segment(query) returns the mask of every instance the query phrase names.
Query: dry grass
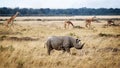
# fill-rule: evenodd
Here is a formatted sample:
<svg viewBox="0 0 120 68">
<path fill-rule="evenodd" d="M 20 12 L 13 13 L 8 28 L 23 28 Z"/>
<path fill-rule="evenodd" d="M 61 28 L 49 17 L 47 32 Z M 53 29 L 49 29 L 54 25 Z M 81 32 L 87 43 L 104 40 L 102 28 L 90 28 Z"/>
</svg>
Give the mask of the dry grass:
<svg viewBox="0 0 120 68">
<path fill-rule="evenodd" d="M 45 22 L 39 21 L 16 21 L 14 22 L 18 25 L 13 26 L 15 27 L 10 29 L 9 30 L 4 28 L 1 24 L 0 27 L 0 68 L 81 68 L 119 68 L 120 66 L 120 26 L 116 26 L 116 27 L 111 26 L 107 28 L 103 28 L 103 25 L 107 22 L 103 21 L 102 23 L 93 23 L 93 29 L 89 29 L 85 28 L 84 29 L 74 28 L 74 30 L 71 26 L 70 28 L 65 30 L 63 27 L 63 21 L 43 21 Z M 82 42 L 85 42 L 85 46 L 81 50 L 77 50 L 74 48 L 71 49 L 72 56 L 67 53 L 63 54 L 62 53 L 61 51 L 53 51 L 50 56 L 47 55 L 46 48 L 44 48 L 44 43 L 48 36 L 52 36 L 53 35 L 62 36 L 67 35 L 82 39 Z M 76 25 L 84 27 L 84 21 L 71 21 Z M 38 40 L 33 40 L 36 39 Z M 26 40 L 27 38 L 27 42 Z"/>
</svg>

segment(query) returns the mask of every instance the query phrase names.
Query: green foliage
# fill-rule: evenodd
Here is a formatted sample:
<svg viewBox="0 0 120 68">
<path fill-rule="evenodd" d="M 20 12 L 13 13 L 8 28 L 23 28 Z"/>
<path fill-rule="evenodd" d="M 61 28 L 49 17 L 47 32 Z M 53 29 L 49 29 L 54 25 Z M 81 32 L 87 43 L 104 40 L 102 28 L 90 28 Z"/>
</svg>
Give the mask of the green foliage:
<svg viewBox="0 0 120 68">
<path fill-rule="evenodd" d="M 113 8 L 108 9 L 106 8 L 100 8 L 96 9 L 92 8 L 85 8 L 87 7 L 76 9 L 73 8 L 69 9 L 56 9 L 42 8 L 38 9 L 26 8 L 20 8 L 18 7 L 13 9 L 5 7 L 1 7 L 3 8 L 0 8 L 0 16 L 10 16 L 14 14 L 18 11 L 20 12 L 19 16 L 51 16 L 49 15 L 53 16 L 58 15 L 56 16 L 60 15 L 59 16 L 63 15 L 61 16 L 70 15 L 120 15 L 120 9 L 118 8 L 113 9 Z"/>
<path fill-rule="evenodd" d="M 11 45 L 7 47 L 11 52 L 15 50 L 15 48 Z"/>
<path fill-rule="evenodd" d="M 74 33 L 69 33 L 70 36 L 76 36 L 76 34 Z"/>
<path fill-rule="evenodd" d="M 22 60 L 20 60 L 16 63 L 18 64 L 17 67 L 18 68 L 23 68 L 23 66 L 25 62 Z"/>
<path fill-rule="evenodd" d="M 11 45 L 7 47 L 2 47 L 4 46 L 0 45 L 0 52 L 4 51 L 8 51 L 8 50 L 12 52 L 13 51 L 16 49 Z"/>
<path fill-rule="evenodd" d="M 2 50 L 3 52 L 4 48 L 1 44 L 0 49 L 1 52 Z"/>
<path fill-rule="evenodd" d="M 0 40 L 3 40 L 8 36 L 4 35 L 2 36 L 0 36 Z"/>
<path fill-rule="evenodd" d="M 78 36 L 74 33 L 69 33 L 69 36 L 72 36 L 78 38 L 80 37 Z"/>
</svg>

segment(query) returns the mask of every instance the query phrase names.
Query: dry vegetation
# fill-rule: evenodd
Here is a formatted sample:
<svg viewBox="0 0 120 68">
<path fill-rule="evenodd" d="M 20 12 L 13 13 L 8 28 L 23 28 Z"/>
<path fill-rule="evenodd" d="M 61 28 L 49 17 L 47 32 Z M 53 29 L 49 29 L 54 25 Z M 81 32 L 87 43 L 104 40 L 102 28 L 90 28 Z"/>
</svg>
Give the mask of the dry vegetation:
<svg viewBox="0 0 120 68">
<path fill-rule="evenodd" d="M 120 26 L 112 26 L 105 28 L 103 27 L 106 22 L 107 21 L 101 21 L 101 23 L 94 23 L 92 24 L 94 28 L 90 29 L 86 28 L 70 28 L 65 30 L 63 27 L 63 22 L 65 21 L 15 21 L 16 25 L 10 29 L 9 30 L 0 24 L 0 68 L 119 68 L 120 66 Z M 44 43 L 48 36 L 54 36 L 52 35 L 62 36 L 66 35 L 76 37 L 76 38 L 80 38 L 83 41 L 81 42 L 85 42 L 85 46 L 81 50 L 77 50 L 74 48 L 71 49 L 72 56 L 67 53 L 63 54 L 62 53 L 61 51 L 53 51 L 50 56 L 48 54 L 47 56 L 46 48 L 44 48 Z M 74 25 L 84 27 L 84 21 L 72 21 Z M 120 22 L 120 21 L 116 21 L 116 22 Z"/>
</svg>

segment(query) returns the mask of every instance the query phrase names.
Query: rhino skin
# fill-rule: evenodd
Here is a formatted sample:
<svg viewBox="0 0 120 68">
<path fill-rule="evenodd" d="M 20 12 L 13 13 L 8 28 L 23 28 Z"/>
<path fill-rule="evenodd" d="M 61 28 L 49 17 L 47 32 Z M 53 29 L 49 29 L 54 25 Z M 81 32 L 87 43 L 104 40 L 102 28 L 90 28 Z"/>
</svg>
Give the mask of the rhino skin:
<svg viewBox="0 0 120 68">
<path fill-rule="evenodd" d="M 70 52 L 70 48 L 75 47 L 77 49 L 82 49 L 85 43 L 81 44 L 80 40 L 81 41 L 80 39 L 79 41 L 79 39 L 68 36 L 50 36 L 52 37 L 48 37 L 48 38 L 45 44 L 46 44 L 47 48 L 47 52 L 49 56 L 51 51 L 51 50 L 55 49 L 56 50 L 63 50 L 63 53 L 67 51 L 69 54 Z"/>
</svg>

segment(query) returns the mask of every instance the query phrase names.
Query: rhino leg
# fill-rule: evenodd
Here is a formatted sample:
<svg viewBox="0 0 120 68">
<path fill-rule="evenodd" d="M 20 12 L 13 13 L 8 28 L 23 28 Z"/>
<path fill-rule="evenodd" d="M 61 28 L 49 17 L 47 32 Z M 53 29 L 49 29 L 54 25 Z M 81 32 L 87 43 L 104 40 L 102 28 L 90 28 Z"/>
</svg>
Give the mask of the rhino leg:
<svg viewBox="0 0 120 68">
<path fill-rule="evenodd" d="M 51 43 L 51 41 L 47 41 L 47 51 L 48 55 L 50 55 L 51 50 L 53 50 Z"/>
<path fill-rule="evenodd" d="M 63 52 L 61 53 L 65 53 L 66 49 L 65 51 L 65 48 L 63 48 Z"/>
<path fill-rule="evenodd" d="M 70 54 L 70 48 L 66 47 L 65 50 L 66 51 Z"/>
<path fill-rule="evenodd" d="M 69 44 L 65 42 L 64 44 L 63 42 L 63 47 L 65 50 L 66 51 L 68 52 L 66 53 L 70 53 L 70 51 Z"/>
<path fill-rule="evenodd" d="M 52 50 L 54 50 L 50 47 L 47 47 L 47 52 L 49 56 L 51 51 Z"/>
</svg>

